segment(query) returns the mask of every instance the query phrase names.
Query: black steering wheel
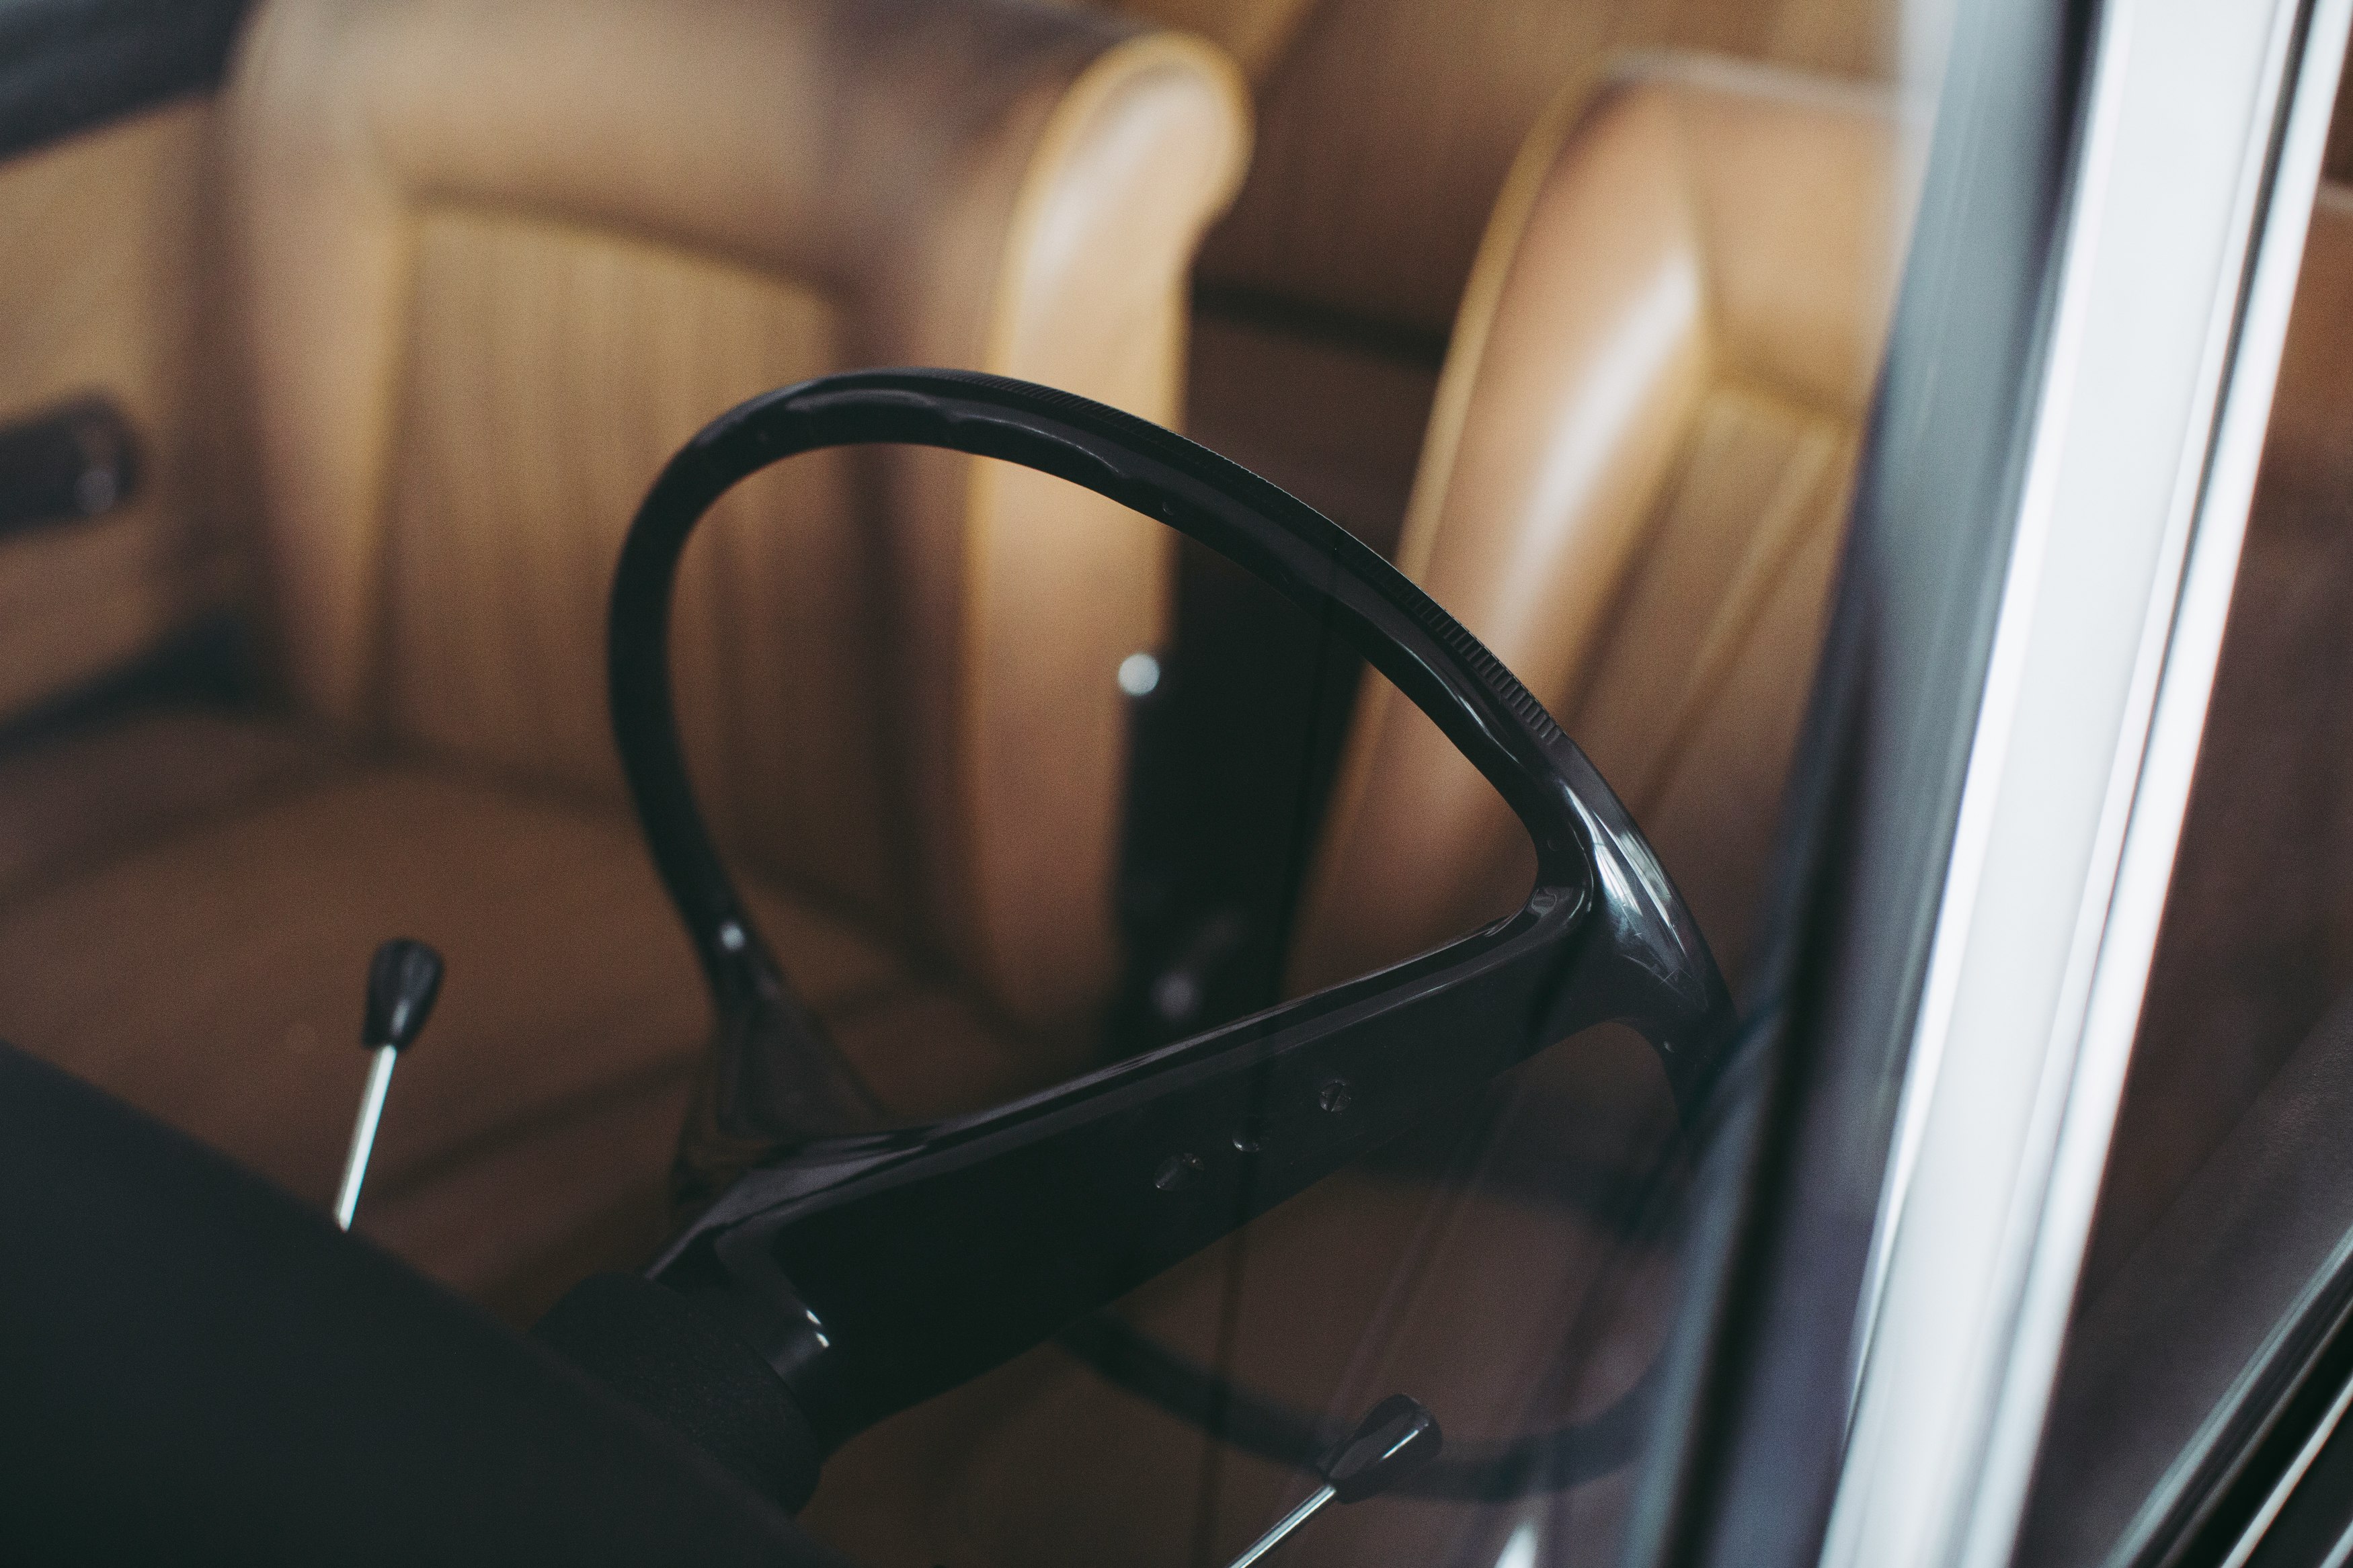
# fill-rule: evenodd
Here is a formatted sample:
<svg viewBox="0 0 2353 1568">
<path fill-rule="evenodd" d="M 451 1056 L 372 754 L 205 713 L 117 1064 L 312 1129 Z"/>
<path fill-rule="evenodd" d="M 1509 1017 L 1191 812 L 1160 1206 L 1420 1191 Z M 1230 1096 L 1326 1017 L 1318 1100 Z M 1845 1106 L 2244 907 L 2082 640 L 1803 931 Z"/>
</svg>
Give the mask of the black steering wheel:
<svg viewBox="0 0 2353 1568">
<path fill-rule="evenodd" d="M 616 737 L 648 846 L 696 947 L 721 1021 L 702 1173 L 712 1199 L 649 1272 L 655 1287 L 729 1329 L 765 1360 L 813 1454 L 1059 1334 L 1100 1368 L 1180 1415 L 1226 1411 L 1219 1436 L 1294 1463 L 1326 1436 L 1313 1419 L 1247 1394 L 1098 1310 L 1437 1110 L 1463 1105 L 1499 1073 L 1588 1025 L 1624 1022 L 1651 1042 L 1687 1122 L 1730 1044 L 1734 1009 L 1697 926 L 1635 826 L 1586 757 L 1513 675 L 1425 593 L 1345 531 L 1277 487 L 1172 432 L 1078 396 L 1004 378 L 935 370 L 883 370 L 828 376 L 754 398 L 713 421 L 671 459 L 643 502 L 622 552 L 610 603 L 609 676 Z M 1504 797 L 1535 842 L 1535 884 L 1521 910 L 1440 949 L 976 1115 L 889 1128 L 789 987 L 727 875 L 692 796 L 672 707 L 667 631 L 676 564 L 693 527 L 723 492 L 766 465 L 810 450 L 877 442 L 927 446 L 1005 460 L 1082 485 L 1202 541 L 1337 629 L 1439 727 Z M 1400 1489 L 1430 1496 L 1495 1498 L 1574 1482 L 1627 1458 L 1649 1376 L 1592 1421 L 1431 1465 Z"/>
</svg>

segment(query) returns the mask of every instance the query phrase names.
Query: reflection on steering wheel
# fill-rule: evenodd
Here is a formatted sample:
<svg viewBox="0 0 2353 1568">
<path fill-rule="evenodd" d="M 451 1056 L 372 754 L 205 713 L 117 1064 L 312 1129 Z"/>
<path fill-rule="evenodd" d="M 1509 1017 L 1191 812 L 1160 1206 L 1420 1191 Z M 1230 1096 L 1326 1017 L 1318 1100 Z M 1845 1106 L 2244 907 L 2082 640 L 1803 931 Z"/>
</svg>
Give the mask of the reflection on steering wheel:
<svg viewBox="0 0 2353 1568">
<path fill-rule="evenodd" d="M 545 1335 L 691 1431 L 712 1390 L 675 1397 L 611 1360 L 642 1361 L 649 1334 L 706 1356 L 714 1332 L 758 1353 L 725 1362 L 735 1392 L 774 1412 L 769 1450 L 796 1456 L 779 1489 L 789 1507 L 806 1500 L 822 1457 L 875 1422 L 975 1377 L 1058 1335 L 1124 1384 L 1254 1451 L 1299 1464 L 1332 1435 L 1095 1313 L 1128 1291 L 1439 1110 L 1463 1106 L 1500 1073 L 1590 1024 L 1624 1022 L 1650 1041 L 1686 1122 L 1713 1079 L 1733 1033 L 1730 997 L 1695 924 L 1633 823 L 1588 760 L 1507 669 L 1405 576 L 1332 521 L 1256 476 L 1162 428 L 1071 395 L 980 374 L 904 369 L 826 377 L 755 398 L 714 421 L 671 459 L 638 511 L 616 574 L 608 637 L 613 718 L 625 770 L 653 857 L 692 938 L 720 1017 L 711 1096 L 684 1150 L 683 1190 L 709 1203 L 638 1285 L 592 1280 L 551 1314 Z M 1335 629 L 1440 727 L 1511 805 L 1536 848 L 1536 881 L 1521 910 L 1445 947 L 981 1113 L 911 1127 L 879 1128 L 871 1100 L 795 996 L 730 881 L 694 802 L 672 710 L 667 635 L 674 569 L 692 528 L 722 493 L 771 462 L 821 447 L 888 442 L 948 448 L 1056 474 L 1178 529 L 1217 550 Z M 1573 1483 L 1629 1456 L 1649 1378 L 1590 1422 L 1429 1468 L 1405 1487 L 1430 1496 L 1494 1498 Z"/>
</svg>

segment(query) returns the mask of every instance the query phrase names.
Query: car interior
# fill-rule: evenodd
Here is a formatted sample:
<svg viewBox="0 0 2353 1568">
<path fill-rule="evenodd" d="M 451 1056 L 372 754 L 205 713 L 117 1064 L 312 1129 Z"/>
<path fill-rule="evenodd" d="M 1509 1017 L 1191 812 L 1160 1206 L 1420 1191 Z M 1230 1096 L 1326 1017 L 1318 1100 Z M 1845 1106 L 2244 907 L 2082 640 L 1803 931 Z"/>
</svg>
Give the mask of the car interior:
<svg viewBox="0 0 2353 1568">
<path fill-rule="evenodd" d="M 59 500 L 0 508 L 0 1036 L 323 1207 L 368 1068 L 351 1034 L 370 951 L 413 935 L 447 955 L 441 1002 L 386 1101 L 357 1234 L 505 1323 L 526 1328 L 587 1276 L 645 1267 L 708 1196 L 697 1163 L 759 1156 L 724 1113 L 703 979 L 633 817 L 607 713 L 607 596 L 630 519 L 668 458 L 713 417 L 770 389 L 863 366 L 944 366 L 1042 383 L 1187 433 L 1338 521 L 1453 614 L 1581 745 L 1652 843 L 1736 994 L 1752 955 L 1915 197 L 1926 109 L 1902 58 L 1919 18 L 1883 0 L 1151 0 L 1104 8 L 982 0 L 265 0 L 191 6 L 188 79 L 61 126 L 0 119 L 0 487 L 31 494 L 64 452 Z M 798 457 L 733 489 L 686 552 L 670 630 L 692 778 L 754 923 L 885 1126 L 976 1111 L 1431 950 L 1518 907 L 1536 861 L 1509 807 L 1429 719 L 1321 626 L 1199 544 L 1050 475 L 945 450 L 866 444 Z M 1401 1389 L 1432 1407 L 1477 1483 L 1374 1499 L 1300 1532 L 1292 1563 L 1609 1561 L 1626 1508 L 1627 1417 L 1664 1338 L 1684 1156 L 1667 1078 L 1631 1031 L 1609 1026 L 1565 1043 L 1133 1292 L 1106 1321 L 881 1423 L 832 1454 L 800 1524 L 859 1564 L 1225 1563 L 1314 1487 L 1256 1428 L 1335 1430 Z M 2112 1276 L 2348 983 L 2335 777 L 2303 773 L 2305 817 L 2232 821 L 2233 787 L 2201 777 L 2174 900 L 2231 912 L 2168 925 L 2142 1053 L 2238 1071 L 2137 1069 L 2126 1123 L 2086 1294 Z M 2337 332 L 2353 194 L 2322 195 L 2241 591 L 2291 605 L 2233 629 L 2208 764 L 2264 777 L 2280 738 L 2345 733 Z M 2305 894 L 2253 922 L 2242 877 Z"/>
</svg>

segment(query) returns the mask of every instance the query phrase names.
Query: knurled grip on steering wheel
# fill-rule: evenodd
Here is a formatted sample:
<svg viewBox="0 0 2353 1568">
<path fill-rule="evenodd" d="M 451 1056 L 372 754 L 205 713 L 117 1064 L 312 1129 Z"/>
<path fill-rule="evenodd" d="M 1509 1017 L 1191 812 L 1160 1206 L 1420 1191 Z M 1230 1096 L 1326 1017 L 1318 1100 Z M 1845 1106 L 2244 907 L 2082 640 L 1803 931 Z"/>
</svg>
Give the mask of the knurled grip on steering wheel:
<svg viewBox="0 0 2353 1568">
<path fill-rule="evenodd" d="M 1257 476 L 1163 428 L 1071 395 L 1000 378 L 944 371 L 892 369 L 830 376 L 760 396 L 719 417 L 674 457 L 646 498 L 623 550 L 611 602 L 609 658 L 616 740 L 654 860 L 690 931 L 726 1027 L 777 1058 L 763 1068 L 798 1141 L 738 1180 L 673 1243 L 653 1275 L 724 1319 L 774 1366 L 826 1447 L 1025 1351 L 1554 1041 L 1595 1022 L 1630 1023 L 1654 1046 L 1678 1104 L 1689 1116 L 1729 1035 L 1728 996 L 1699 931 L 1649 847 L 1593 767 L 1519 681 L 1425 593 L 1335 523 Z M 672 710 L 667 628 L 677 561 L 697 521 L 727 489 L 774 461 L 826 447 L 878 442 L 939 447 L 1021 464 L 1084 487 L 1198 538 L 1331 626 L 1439 726 L 1514 809 L 1536 847 L 1535 883 L 1522 910 L 1436 951 L 987 1111 L 925 1125 L 875 1131 L 860 1090 L 786 984 L 732 884 L 695 805 Z"/>
</svg>

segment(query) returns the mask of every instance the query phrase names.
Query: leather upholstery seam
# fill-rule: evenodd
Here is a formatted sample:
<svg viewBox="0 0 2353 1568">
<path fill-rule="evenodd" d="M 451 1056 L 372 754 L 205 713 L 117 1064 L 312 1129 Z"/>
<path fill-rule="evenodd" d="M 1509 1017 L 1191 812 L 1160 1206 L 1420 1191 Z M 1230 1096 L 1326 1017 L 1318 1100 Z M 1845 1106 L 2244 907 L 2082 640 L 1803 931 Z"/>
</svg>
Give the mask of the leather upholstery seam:
<svg viewBox="0 0 2353 1568">
<path fill-rule="evenodd" d="M 1534 216 L 1566 146 L 1577 130 L 1609 101 L 1613 87 L 1577 80 L 1556 94 L 1514 159 L 1474 258 L 1449 340 L 1396 552 L 1396 567 L 1417 584 L 1425 580 L 1442 527 L 1465 425 L 1475 396 L 1490 332 Z M 1294 931 L 1314 928 L 1334 868 L 1346 856 L 1371 787 L 1377 756 L 1394 716 L 1395 693 L 1386 681 L 1371 677 L 1359 681 L 1342 757 L 1293 919 Z"/>
<path fill-rule="evenodd" d="M 1834 434 L 1836 422 L 1820 418 L 1799 435 L 1748 538 L 1743 559 L 1697 643 L 1674 700 L 1660 727 L 1665 740 L 1625 786 L 1629 809 L 1640 814 L 1654 813 L 1670 792 L 1704 718 L 1722 698 L 1738 658 L 1775 593 L 1814 533 L 1809 522 L 1824 518 L 1829 509 L 1816 506 L 1852 438 Z"/>
<path fill-rule="evenodd" d="M 1248 127 L 1250 99 L 1229 61 L 1211 46 L 1187 34 L 1143 33 L 1110 43 L 1085 63 L 1066 85 L 1038 132 L 1005 220 L 983 332 L 979 369 L 1013 374 L 1020 258 L 1026 256 L 1059 176 L 1088 123 L 1113 101 L 1162 71 L 1185 68 L 1222 89 L 1235 122 Z M 950 794 L 957 817 L 951 829 L 957 879 L 965 891 L 959 929 L 944 932 L 950 952 L 964 955 L 980 994 L 995 997 L 1003 983 L 987 914 L 987 823 L 981 799 L 980 759 L 984 753 L 981 702 L 968 685 L 955 698 L 951 766 L 960 786 Z M 965 558 L 957 601 L 957 668 L 963 681 L 977 681 L 986 673 L 984 596 L 989 585 L 975 563 L 990 559 L 989 542 L 1000 521 L 997 477 L 979 461 L 966 458 L 965 521 L 960 543 Z M 1203 226 L 1234 200 L 1250 158 L 1247 132 L 1225 174 L 1224 188 L 1204 205 Z M 1183 368 L 1172 364 L 1170 373 L 1180 406 Z"/>
</svg>

